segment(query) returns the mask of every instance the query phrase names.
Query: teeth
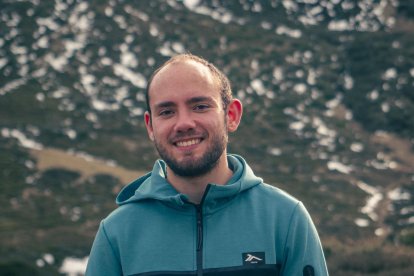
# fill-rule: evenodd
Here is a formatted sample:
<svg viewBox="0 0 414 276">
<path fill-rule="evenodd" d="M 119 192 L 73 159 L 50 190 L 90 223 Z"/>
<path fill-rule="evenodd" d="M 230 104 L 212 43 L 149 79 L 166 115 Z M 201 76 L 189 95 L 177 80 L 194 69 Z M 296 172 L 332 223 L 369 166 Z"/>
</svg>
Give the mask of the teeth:
<svg viewBox="0 0 414 276">
<path fill-rule="evenodd" d="M 177 146 L 180 147 L 184 147 L 189 146 L 200 143 L 201 140 L 199 139 L 191 139 L 193 140 L 183 141 L 177 142 Z"/>
</svg>

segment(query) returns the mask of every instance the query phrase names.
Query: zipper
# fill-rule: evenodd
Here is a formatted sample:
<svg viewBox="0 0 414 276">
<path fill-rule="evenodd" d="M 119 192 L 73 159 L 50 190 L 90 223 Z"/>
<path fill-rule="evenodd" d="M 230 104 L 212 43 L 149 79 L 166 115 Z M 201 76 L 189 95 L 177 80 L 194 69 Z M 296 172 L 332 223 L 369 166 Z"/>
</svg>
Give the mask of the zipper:
<svg viewBox="0 0 414 276">
<path fill-rule="evenodd" d="M 202 276 L 203 274 L 203 242 L 204 244 L 203 237 L 203 203 L 206 196 L 211 186 L 209 183 L 206 188 L 202 199 L 200 203 L 194 205 L 196 210 L 196 227 L 197 231 L 196 244 L 196 258 L 197 276 Z"/>
<path fill-rule="evenodd" d="M 203 260 L 202 262 L 203 254 L 203 221 L 202 206 L 200 203 L 199 205 L 195 205 L 196 209 L 196 214 L 197 234 L 197 240 L 196 255 L 197 275 L 199 276 L 203 275 Z"/>
</svg>

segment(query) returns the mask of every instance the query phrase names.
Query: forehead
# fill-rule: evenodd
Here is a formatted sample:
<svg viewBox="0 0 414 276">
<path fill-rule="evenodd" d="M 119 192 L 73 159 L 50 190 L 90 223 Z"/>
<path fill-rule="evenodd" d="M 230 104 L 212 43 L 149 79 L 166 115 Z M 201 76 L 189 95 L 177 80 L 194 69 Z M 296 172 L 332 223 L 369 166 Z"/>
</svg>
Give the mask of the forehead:
<svg viewBox="0 0 414 276">
<path fill-rule="evenodd" d="M 219 96 L 219 87 L 218 82 L 211 72 L 208 67 L 198 62 L 190 60 L 183 60 L 174 62 L 167 65 L 163 68 L 155 75 L 149 88 L 149 95 L 150 103 L 157 99 L 168 97 L 172 99 L 191 94 L 202 94 L 206 97 L 206 94 L 213 94 L 209 96 Z"/>
</svg>

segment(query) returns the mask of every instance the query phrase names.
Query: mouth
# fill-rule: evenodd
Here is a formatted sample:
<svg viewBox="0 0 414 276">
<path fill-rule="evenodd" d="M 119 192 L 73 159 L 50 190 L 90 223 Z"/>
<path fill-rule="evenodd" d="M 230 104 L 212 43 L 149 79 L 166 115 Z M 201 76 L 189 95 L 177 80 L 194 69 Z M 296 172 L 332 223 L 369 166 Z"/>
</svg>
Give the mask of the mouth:
<svg viewBox="0 0 414 276">
<path fill-rule="evenodd" d="M 180 148 L 181 147 L 187 147 L 195 145 L 200 144 L 202 140 L 201 138 L 193 138 L 191 139 L 183 140 L 175 142 L 174 145 Z"/>
</svg>

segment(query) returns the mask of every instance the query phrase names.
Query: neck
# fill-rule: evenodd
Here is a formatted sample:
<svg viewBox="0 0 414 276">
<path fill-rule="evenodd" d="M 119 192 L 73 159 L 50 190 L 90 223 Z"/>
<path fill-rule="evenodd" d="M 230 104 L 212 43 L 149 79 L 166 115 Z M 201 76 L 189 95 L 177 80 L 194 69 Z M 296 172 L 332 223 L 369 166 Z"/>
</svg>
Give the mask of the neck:
<svg viewBox="0 0 414 276">
<path fill-rule="evenodd" d="M 203 175 L 194 177 L 184 177 L 176 175 L 168 166 L 167 168 L 168 182 L 179 192 L 188 196 L 191 202 L 197 204 L 201 203 L 202 198 L 204 194 L 206 188 L 209 183 L 213 183 L 218 185 L 222 185 L 226 184 L 233 174 L 232 170 L 229 169 L 227 159 L 227 155 L 224 153 L 220 158 L 216 166 L 209 172 Z"/>
</svg>

